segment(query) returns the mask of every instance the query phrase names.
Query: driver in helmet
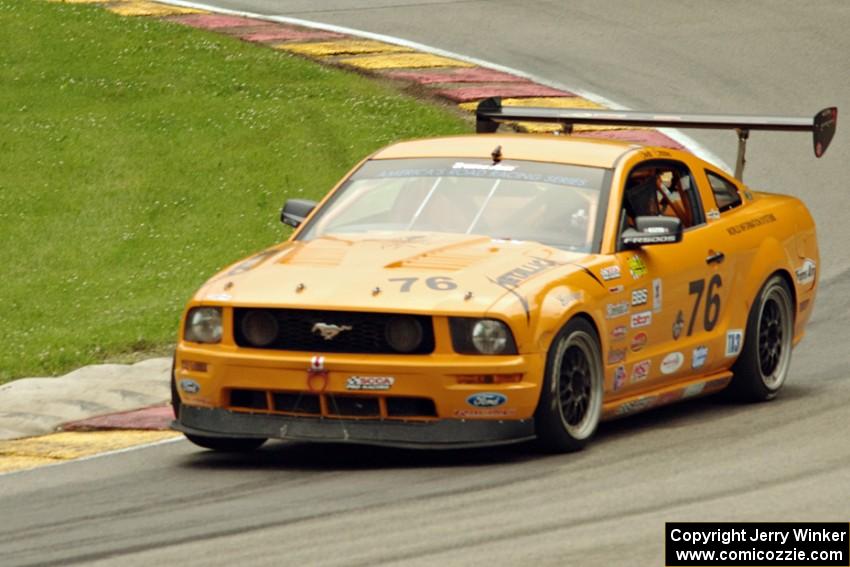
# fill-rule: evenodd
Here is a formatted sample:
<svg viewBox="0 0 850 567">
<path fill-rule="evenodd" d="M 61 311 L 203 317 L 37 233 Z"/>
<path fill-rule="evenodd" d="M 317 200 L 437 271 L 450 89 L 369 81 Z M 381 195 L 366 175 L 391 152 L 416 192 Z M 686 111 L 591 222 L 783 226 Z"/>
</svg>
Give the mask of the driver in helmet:
<svg viewBox="0 0 850 567">
<path fill-rule="evenodd" d="M 624 206 L 629 224 L 634 227 L 634 220 L 639 216 L 658 216 L 661 211 L 658 200 L 658 190 L 662 180 L 656 169 L 644 169 L 631 173 L 624 195 Z"/>
</svg>

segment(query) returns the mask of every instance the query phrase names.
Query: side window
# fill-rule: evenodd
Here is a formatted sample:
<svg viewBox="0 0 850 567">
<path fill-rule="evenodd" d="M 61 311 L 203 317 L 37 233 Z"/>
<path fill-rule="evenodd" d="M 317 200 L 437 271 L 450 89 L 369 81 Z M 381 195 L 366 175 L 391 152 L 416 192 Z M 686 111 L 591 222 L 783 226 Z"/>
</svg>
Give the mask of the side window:
<svg viewBox="0 0 850 567">
<path fill-rule="evenodd" d="M 629 173 L 624 190 L 623 208 L 627 226 L 633 225 L 636 216 L 653 216 L 657 215 L 676 216 L 680 218 L 685 229 L 702 224 L 704 220 L 703 211 L 697 190 L 689 169 L 683 163 L 669 160 L 652 160 L 640 164 Z"/>
<path fill-rule="evenodd" d="M 736 186 L 720 176 L 709 171 L 705 171 L 710 184 L 715 200 L 719 212 L 723 212 L 739 206 L 742 202 L 742 200 Z"/>
</svg>

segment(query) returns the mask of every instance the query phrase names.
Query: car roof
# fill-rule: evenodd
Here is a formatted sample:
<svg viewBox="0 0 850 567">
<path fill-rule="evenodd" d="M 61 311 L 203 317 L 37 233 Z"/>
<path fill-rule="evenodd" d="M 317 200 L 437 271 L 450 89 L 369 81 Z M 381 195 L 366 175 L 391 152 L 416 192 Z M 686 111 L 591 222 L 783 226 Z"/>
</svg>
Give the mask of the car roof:
<svg viewBox="0 0 850 567">
<path fill-rule="evenodd" d="M 495 148 L 501 146 L 502 159 L 507 160 L 513 159 L 553 163 L 562 163 L 604 168 L 612 168 L 618 159 L 629 151 L 643 146 L 636 143 L 565 136 L 517 134 L 479 134 L 432 138 L 400 142 L 379 150 L 371 159 L 392 159 L 449 157 L 478 158 L 489 159 Z"/>
</svg>

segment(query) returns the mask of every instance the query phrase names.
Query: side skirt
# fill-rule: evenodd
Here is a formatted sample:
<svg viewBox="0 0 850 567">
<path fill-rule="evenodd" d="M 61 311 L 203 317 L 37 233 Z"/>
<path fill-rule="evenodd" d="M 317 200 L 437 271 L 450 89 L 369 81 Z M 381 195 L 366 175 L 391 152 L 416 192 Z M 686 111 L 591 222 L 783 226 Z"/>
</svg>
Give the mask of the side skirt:
<svg viewBox="0 0 850 567">
<path fill-rule="evenodd" d="M 664 386 L 656 390 L 621 399 L 603 404 L 602 417 L 603 421 L 611 420 L 684 400 L 706 395 L 720 391 L 728 385 L 732 377 L 732 371 L 724 371 L 719 373 L 683 383 Z"/>
</svg>

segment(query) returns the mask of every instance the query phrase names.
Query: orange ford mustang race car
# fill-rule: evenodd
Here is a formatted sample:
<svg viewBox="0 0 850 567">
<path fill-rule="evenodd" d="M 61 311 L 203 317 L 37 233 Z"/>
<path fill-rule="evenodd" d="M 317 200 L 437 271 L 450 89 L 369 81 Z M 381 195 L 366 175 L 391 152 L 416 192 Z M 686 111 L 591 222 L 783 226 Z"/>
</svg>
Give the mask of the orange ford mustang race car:
<svg viewBox="0 0 850 567">
<path fill-rule="evenodd" d="M 817 157 L 824 153 L 835 131 L 838 111 L 826 108 L 812 119 L 503 107 L 497 98 L 479 104 L 476 135 L 403 142 L 384 148 L 360 163 L 319 203 L 290 199 L 283 208 L 282 221 L 297 228 L 289 239 L 221 271 L 196 292 L 183 315 L 172 380 L 175 427 L 199 446 L 226 451 L 251 450 L 270 438 L 412 447 L 451 448 L 510 443 L 536 438 L 551 451 L 571 451 L 583 447 L 602 421 L 725 389 L 740 401 L 773 399 L 787 378 L 792 348 L 802 339 L 816 295 L 819 256 L 813 219 L 797 198 L 754 191 L 741 182 L 745 144 L 750 129 L 812 131 Z M 500 121 L 578 123 L 735 129 L 739 136 L 739 154 L 735 177 L 687 152 L 598 139 L 496 133 Z"/>
</svg>

